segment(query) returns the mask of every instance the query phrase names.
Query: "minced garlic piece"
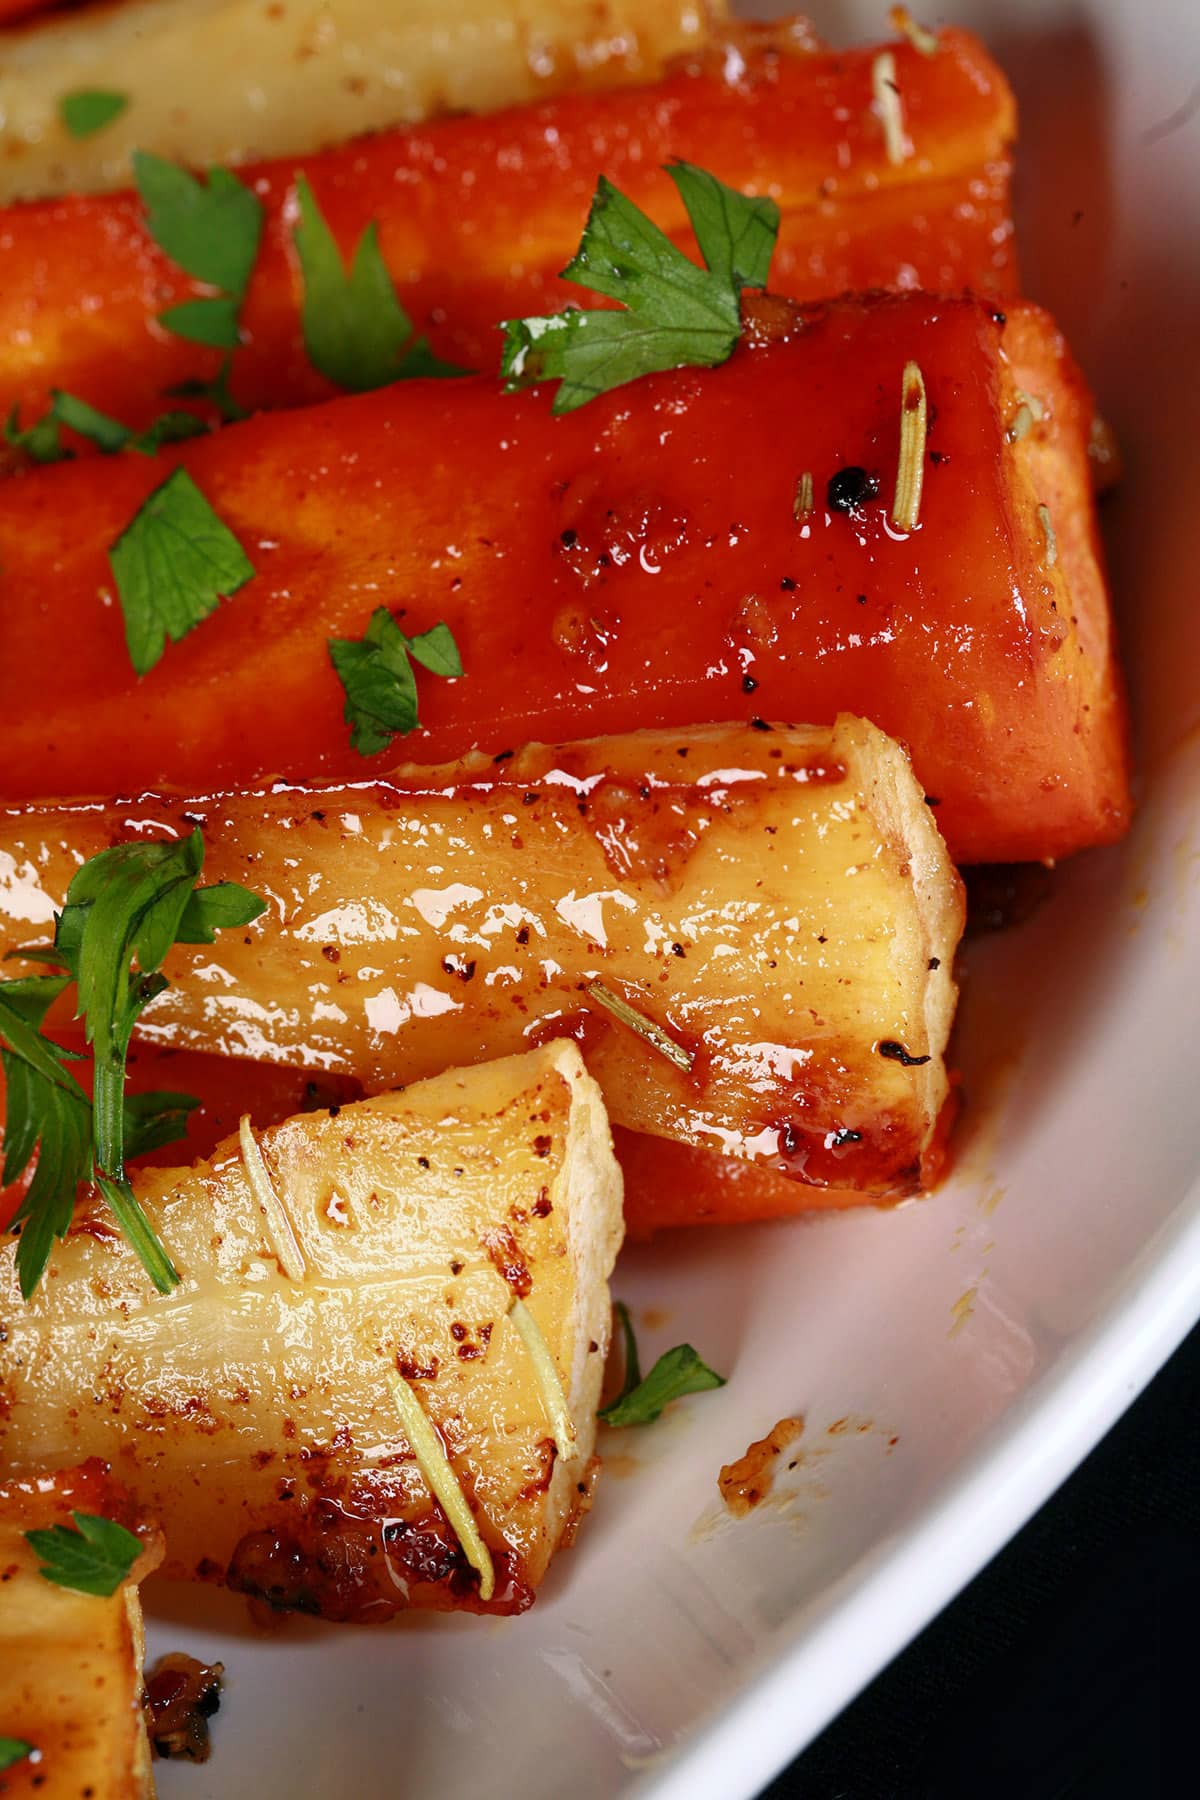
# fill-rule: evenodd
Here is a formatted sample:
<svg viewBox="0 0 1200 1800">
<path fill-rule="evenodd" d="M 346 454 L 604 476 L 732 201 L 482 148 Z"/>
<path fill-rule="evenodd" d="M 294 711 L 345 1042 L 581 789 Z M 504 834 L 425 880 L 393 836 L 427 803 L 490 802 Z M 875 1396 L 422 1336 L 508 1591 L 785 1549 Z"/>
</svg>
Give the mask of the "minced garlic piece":
<svg viewBox="0 0 1200 1800">
<path fill-rule="evenodd" d="M 508 1308 L 508 1316 L 517 1330 L 531 1359 L 559 1456 L 567 1460 L 574 1452 L 576 1434 L 557 1369 L 543 1335 L 529 1308 L 517 1296 Z"/>
<path fill-rule="evenodd" d="M 927 406 L 925 386 L 921 370 L 914 361 L 908 361 L 903 372 L 899 455 L 895 491 L 891 512 L 892 521 L 900 529 L 911 532 L 918 523 L 922 496 L 927 434 Z"/>
<path fill-rule="evenodd" d="M 938 53 L 939 45 L 937 35 L 916 21 L 906 7 L 894 6 L 889 11 L 888 18 L 891 28 L 904 36 L 908 41 L 920 54 L 931 57 Z"/>
<path fill-rule="evenodd" d="M 259 1145 L 254 1135 L 249 1115 L 242 1115 L 239 1126 L 239 1136 L 247 1178 L 263 1218 L 268 1241 L 284 1274 L 296 1281 L 304 1280 L 307 1270 L 304 1256 L 282 1202 L 273 1184 Z"/>
<path fill-rule="evenodd" d="M 469 1563 L 479 1573 L 479 1597 L 485 1601 L 492 1599 L 495 1589 L 495 1574 L 491 1555 L 481 1536 L 463 1490 L 434 1430 L 409 1384 L 396 1372 L 388 1369 L 386 1378 L 395 1409 L 429 1488 L 442 1507 Z"/>
<path fill-rule="evenodd" d="M 1036 511 L 1046 539 L 1045 564 L 1047 568 L 1053 568 L 1057 561 L 1058 550 L 1056 536 L 1048 507 L 1040 503 Z"/>
<path fill-rule="evenodd" d="M 882 124 L 888 160 L 894 165 L 902 164 L 912 150 L 905 133 L 902 102 L 897 83 L 894 55 L 889 51 L 877 55 L 872 66 L 872 83 L 875 106 Z"/>
</svg>

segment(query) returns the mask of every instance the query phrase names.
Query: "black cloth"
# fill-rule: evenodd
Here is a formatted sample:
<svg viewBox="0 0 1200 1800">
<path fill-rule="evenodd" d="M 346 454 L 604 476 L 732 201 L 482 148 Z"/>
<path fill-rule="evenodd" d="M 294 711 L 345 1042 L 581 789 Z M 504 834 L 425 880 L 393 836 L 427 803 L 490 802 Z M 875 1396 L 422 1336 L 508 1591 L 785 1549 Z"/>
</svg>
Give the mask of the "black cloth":
<svg viewBox="0 0 1200 1800">
<path fill-rule="evenodd" d="M 1200 1334 L 1198 1328 L 1104 1441 L 1014 1540 L 766 1792 L 770 1800 L 1149 1800 L 1200 1790 L 1194 1751 L 1200 1659 Z"/>
</svg>

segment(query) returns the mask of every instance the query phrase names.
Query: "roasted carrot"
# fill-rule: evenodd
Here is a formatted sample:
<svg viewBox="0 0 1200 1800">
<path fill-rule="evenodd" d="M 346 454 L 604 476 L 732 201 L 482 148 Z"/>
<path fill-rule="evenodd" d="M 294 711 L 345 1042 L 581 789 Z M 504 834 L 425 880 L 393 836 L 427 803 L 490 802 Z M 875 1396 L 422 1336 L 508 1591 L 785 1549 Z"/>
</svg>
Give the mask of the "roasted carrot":
<svg viewBox="0 0 1200 1800">
<path fill-rule="evenodd" d="M 743 1223 L 807 1212 L 887 1203 L 854 1187 L 816 1187 L 736 1157 L 615 1126 L 613 1147 L 624 1178 L 624 1214 L 627 1240 L 644 1240 L 659 1231 L 676 1227 Z M 168 1048 L 148 1041 L 133 1045 L 129 1067 L 129 1092 L 183 1091 L 200 1102 L 188 1117 L 186 1137 L 140 1158 L 138 1166 L 175 1166 L 210 1156 L 221 1140 L 237 1133 L 240 1117 L 248 1112 L 260 1127 L 276 1125 L 298 1113 L 337 1107 L 365 1096 L 364 1084 L 346 1075 Z M 28 1179 L 0 1192 L 0 1232 L 6 1227 L 22 1196 Z M 936 1183 L 941 1161 L 935 1151 L 922 1160 L 921 1187 L 927 1189 Z M 3 1078 L 0 1074 L 0 1147 L 3 1140 Z M 67 1034 L 62 1041 L 84 1053 L 84 1042 Z M 78 1077 L 88 1086 L 88 1064 L 77 1065 Z"/>
<path fill-rule="evenodd" d="M 1015 276 L 1008 192 L 1014 108 L 1005 79 L 975 38 L 946 30 L 931 57 L 902 42 L 891 47 L 903 133 L 891 160 L 875 97 L 877 49 L 819 53 L 780 25 L 751 31 L 654 84 L 562 99 L 380 135 L 318 155 L 259 164 L 242 172 L 266 207 L 265 237 L 242 316 L 245 341 L 234 362 L 232 392 L 247 407 L 277 406 L 323 399 L 332 391 L 306 357 L 299 324 L 300 278 L 290 240 L 296 216 L 295 172 L 301 168 L 346 255 L 372 220 L 378 222 L 382 252 L 409 314 L 439 354 L 472 368 L 494 368 L 500 352 L 496 321 L 580 301 L 582 291 L 555 278 L 577 245 L 597 178 L 603 172 L 682 244 L 693 244 L 679 196 L 659 165 L 675 157 L 699 163 L 736 188 L 772 193 L 784 213 L 771 283 L 778 291 L 802 298 L 879 287 L 1013 291 Z M 156 322 L 161 310 L 206 291 L 170 263 L 149 238 L 137 196 L 125 193 L 27 205 L 0 212 L 6 278 L 0 298 L 0 410 L 19 404 L 27 422 L 44 410 L 50 386 L 62 387 L 140 428 L 163 409 L 163 390 L 190 377 L 213 378 L 221 357 L 171 335 Z"/>
<path fill-rule="evenodd" d="M 556 419 L 547 392 L 505 396 L 494 381 L 418 382 L 281 416 L 264 415 L 168 454 L 99 459 L 23 474 L 0 486 L 0 782 L 5 797 L 250 785 L 263 776 L 361 775 L 405 758 L 433 763 L 478 745 L 494 753 L 529 741 L 741 717 L 828 720 L 853 709 L 905 742 L 958 861 L 1052 857 L 1120 835 L 1129 812 L 1123 716 L 1088 485 L 1086 442 L 1091 399 L 1059 336 L 1041 311 L 919 296 L 844 300 L 799 312 L 783 301 L 760 302 L 742 346 L 722 369 L 653 376 Z M 174 466 L 184 466 L 244 547 L 258 573 L 139 680 L 130 665 L 107 549 Z M 326 639 L 359 636 L 382 602 L 414 633 L 447 620 L 466 666 L 462 680 L 421 679 L 422 725 L 371 762 L 353 750 Z M 911 360 L 923 371 L 930 418 L 918 525 L 907 533 L 891 521 L 901 428 L 901 373 Z M 797 518 L 798 491 L 810 474 L 814 509 Z M 1040 398 L 1041 419 L 1021 418 L 1024 392 Z"/>
</svg>

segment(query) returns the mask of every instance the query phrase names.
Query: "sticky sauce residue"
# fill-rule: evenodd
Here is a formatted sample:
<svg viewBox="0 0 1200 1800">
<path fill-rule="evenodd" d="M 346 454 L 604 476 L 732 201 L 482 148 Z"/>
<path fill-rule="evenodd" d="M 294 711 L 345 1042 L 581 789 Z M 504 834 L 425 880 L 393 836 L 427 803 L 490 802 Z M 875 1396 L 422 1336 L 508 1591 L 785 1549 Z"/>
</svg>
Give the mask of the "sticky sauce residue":
<svg viewBox="0 0 1200 1800">
<path fill-rule="evenodd" d="M 725 1508 L 736 1517 L 745 1517 L 770 1494 L 783 1452 L 800 1436 L 804 1428 L 803 1417 L 788 1417 L 779 1421 L 765 1437 L 750 1444 L 742 1457 L 722 1467 L 718 1479 L 718 1486 Z"/>
</svg>

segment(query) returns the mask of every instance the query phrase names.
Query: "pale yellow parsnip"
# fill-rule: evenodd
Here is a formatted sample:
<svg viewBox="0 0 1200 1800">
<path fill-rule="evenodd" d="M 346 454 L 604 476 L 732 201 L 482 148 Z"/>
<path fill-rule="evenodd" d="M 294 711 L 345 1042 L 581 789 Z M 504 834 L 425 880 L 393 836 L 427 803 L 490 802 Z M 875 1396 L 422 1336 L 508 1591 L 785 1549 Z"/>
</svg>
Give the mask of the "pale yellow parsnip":
<svg viewBox="0 0 1200 1800">
<path fill-rule="evenodd" d="M 144 1014 L 143 1035 L 165 1043 L 354 1074 L 374 1089 L 517 1050 L 555 1034 L 577 1035 L 616 1124 L 761 1161 L 809 1182 L 893 1195 L 913 1191 L 947 1090 L 943 1056 L 954 1004 L 953 957 L 962 922 L 961 888 L 904 752 L 868 723 L 843 716 L 834 728 L 756 729 L 744 725 L 630 735 L 399 774 L 389 781 L 228 797 L 0 810 L 0 950 L 40 937 L 80 860 L 119 838 L 204 828 L 207 880 L 237 879 L 264 895 L 269 909 L 258 923 L 167 959 L 172 988 Z M 597 980 L 666 1030 L 695 1062 L 685 1073 L 608 1013 L 588 990 Z"/>
<path fill-rule="evenodd" d="M 7 1337 L 0 1466 L 21 1471 L 102 1456 L 167 1534 L 167 1574 L 213 1580 L 333 1618 L 377 1620 L 404 1606 L 480 1609 L 478 1585 L 409 1445 L 388 1392 L 388 1372 L 404 1375 L 442 1442 L 495 1566 L 494 1611 L 520 1610 L 530 1599 L 567 1525 L 584 1504 L 610 1317 L 607 1282 L 621 1237 L 621 1185 L 601 1100 L 573 1045 L 563 1044 L 434 1079 L 339 1111 L 307 1114 L 256 1134 L 261 1153 L 301 1251 L 302 1274 L 286 1276 L 254 1199 L 236 1137 L 194 1168 L 138 1171 L 134 1187 L 183 1278 L 172 1294 L 160 1297 L 100 1206 L 87 1203 L 29 1303 L 19 1297 L 11 1239 L 0 1255 L 0 1322 Z M 508 1308 L 519 1295 L 529 1310 L 557 1371 L 575 1437 L 557 1454 L 552 1405 Z"/>
<path fill-rule="evenodd" d="M 0 1734 L 31 1745 L 35 1753 L 0 1772 L 0 1793 L 49 1800 L 153 1800 L 150 1748 L 142 1712 L 144 1638 L 138 1584 L 161 1560 L 161 1541 L 153 1530 L 144 1531 L 144 1549 L 127 1578 L 111 1596 L 85 1594 L 48 1581 L 40 1572 L 41 1562 L 24 1533 L 72 1525 L 72 1512 L 112 1518 L 129 1528 L 135 1523 L 125 1496 L 98 1466 L 2 1481 L 0 1491 Z"/>
<path fill-rule="evenodd" d="M 713 22 L 724 15 L 722 0 L 453 0 L 210 0 L 125 0 L 31 22 L 0 36 L 0 202 L 129 186 L 131 150 L 139 148 L 193 164 L 242 161 L 315 150 L 350 137 L 455 110 L 482 111 L 551 95 L 576 85 L 654 79 L 667 57 L 707 43 Z M 74 140 L 59 121 L 58 104 L 65 91 L 112 90 L 129 97 L 125 112 L 92 136 Z"/>
</svg>

